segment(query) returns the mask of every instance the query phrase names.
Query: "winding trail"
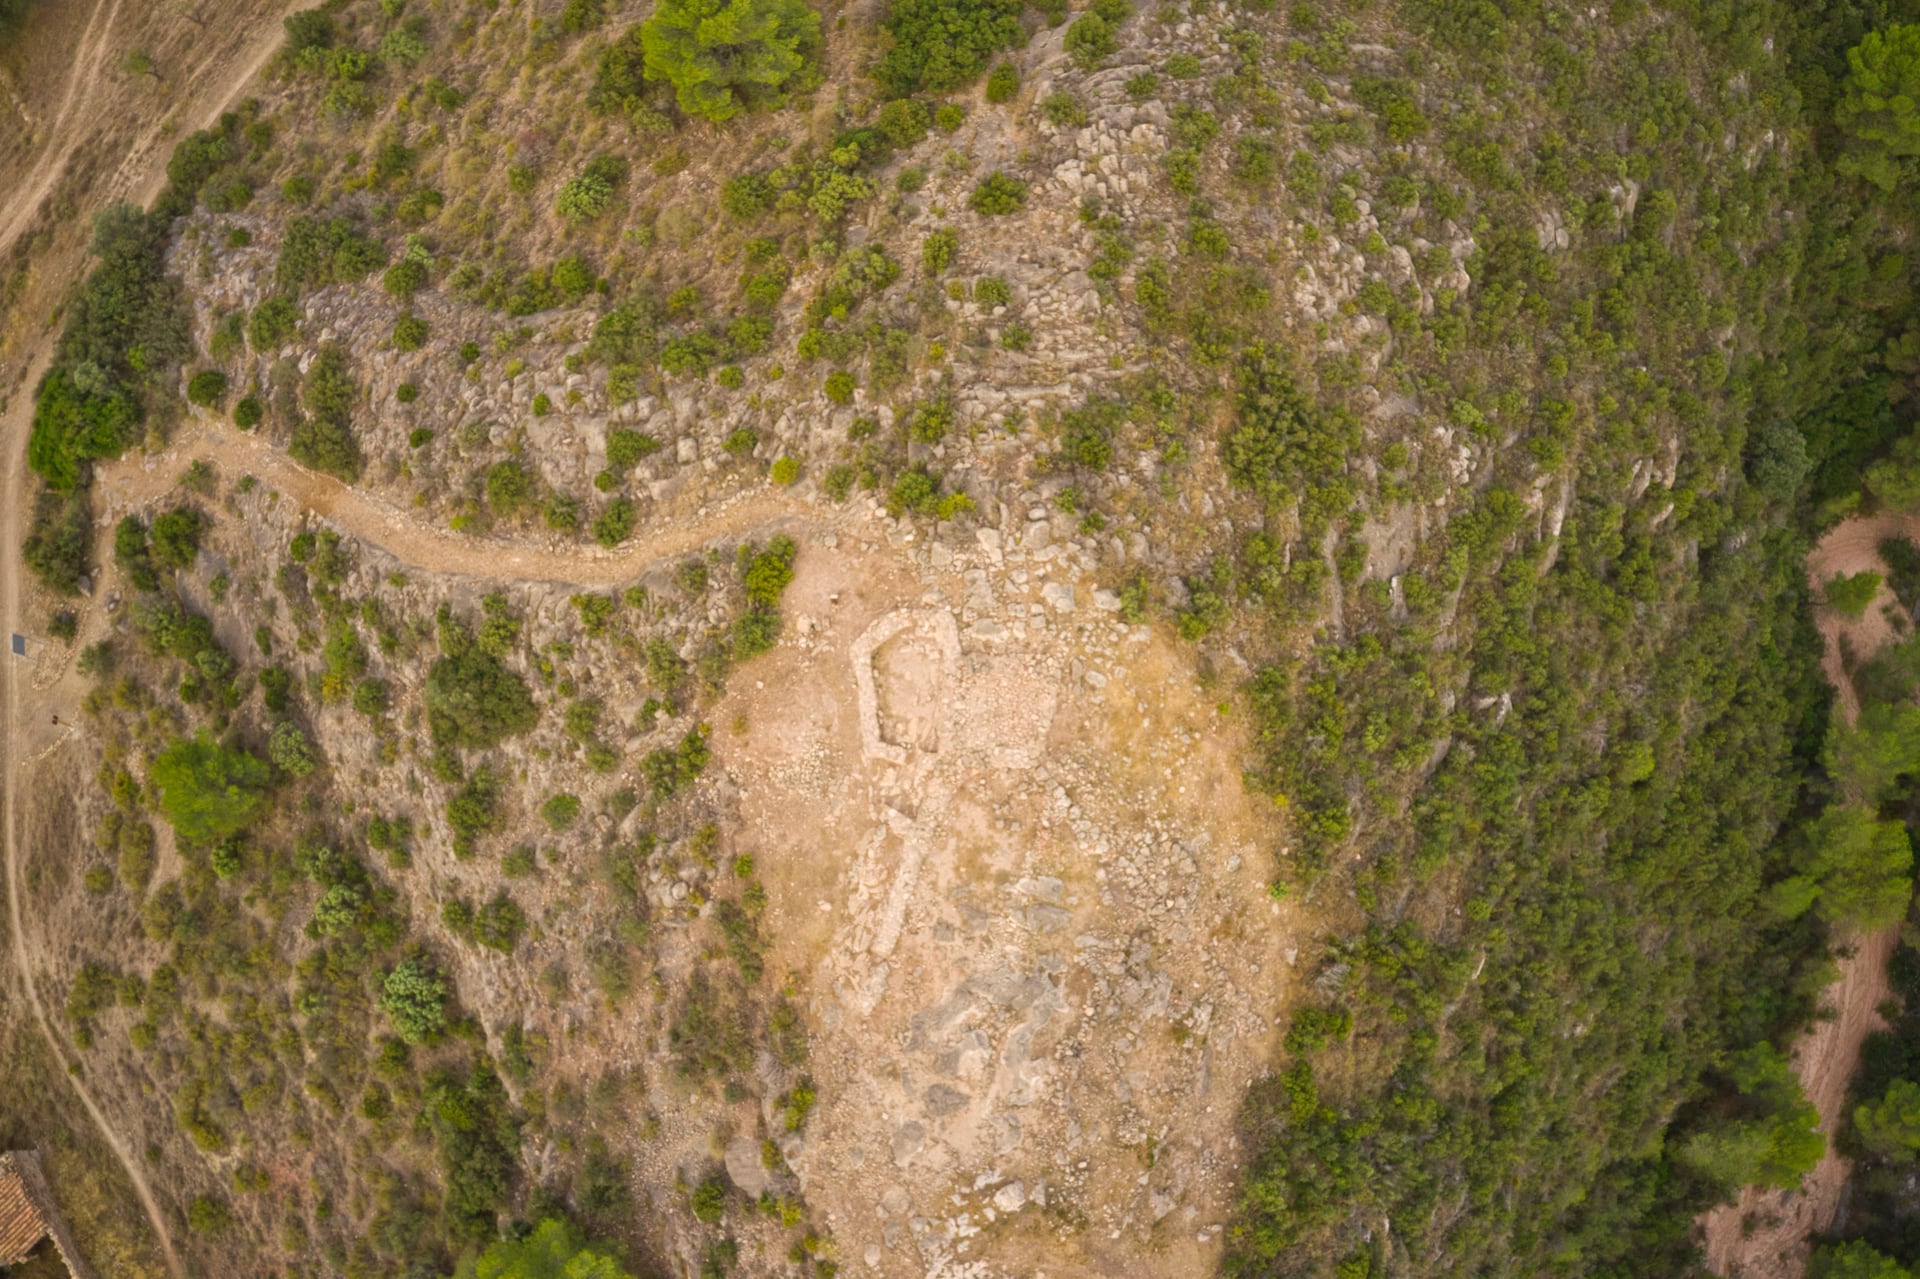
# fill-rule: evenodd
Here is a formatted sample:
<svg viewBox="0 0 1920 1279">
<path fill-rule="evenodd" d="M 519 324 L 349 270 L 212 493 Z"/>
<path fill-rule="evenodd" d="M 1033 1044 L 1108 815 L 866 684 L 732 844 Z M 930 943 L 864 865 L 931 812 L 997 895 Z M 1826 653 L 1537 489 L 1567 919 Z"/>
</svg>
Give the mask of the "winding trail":
<svg viewBox="0 0 1920 1279">
<path fill-rule="evenodd" d="M 349 534 L 422 571 L 497 579 L 556 582 L 585 587 L 615 586 L 713 541 L 802 516 L 808 506 L 782 490 L 758 490 L 717 505 L 618 550 L 471 538 L 427 526 L 396 506 L 296 464 L 262 439 L 202 421 L 186 427 L 164 453 L 148 458 L 132 457 L 97 470 L 95 487 L 107 503 L 139 501 L 175 487 L 180 470 L 195 459 L 207 459 L 229 475 L 251 474 Z M 139 1162 L 78 1074 L 33 979 L 39 944 L 29 933 L 23 903 L 21 803 L 23 776 L 65 738 L 40 729 L 55 714 L 74 715 L 73 686 L 42 690 L 23 687 L 21 660 L 6 655 L 6 733 L 0 743 L 0 793 L 4 794 L 4 862 L 14 976 L 55 1063 L 127 1175 L 174 1279 L 187 1279 L 165 1215 Z M 31 422 L 31 394 L 52 355 L 51 334 L 36 342 L 0 422 L 0 629 L 25 634 L 20 548 L 32 489 L 25 457 Z M 105 64 L 109 33 L 122 0 L 99 0 L 82 39 L 60 110 L 49 129 L 49 138 L 27 180 L 0 207 L 0 253 L 25 232 L 64 172 L 77 140 L 73 104 Z M 272 21 L 244 34 L 237 65 L 199 93 L 193 127 L 204 127 L 230 106 L 280 46 L 279 10 Z M 165 185 L 165 156 L 158 150 L 159 120 L 144 128 L 122 163 L 95 194 L 95 204 L 130 198 L 148 204 Z"/>
<path fill-rule="evenodd" d="M 5 253 L 32 227 L 81 146 L 100 131 L 120 134 L 126 150 L 118 167 L 94 189 L 79 194 L 91 209 L 126 198 L 148 205 L 166 184 L 166 154 L 160 147 L 171 124 L 183 119 L 192 128 L 205 127 L 231 106 L 282 44 L 281 16 L 302 6 L 299 0 L 275 7 L 255 21 L 234 23 L 200 46 L 201 57 L 188 75 L 187 96 L 177 112 L 158 112 L 138 122 L 106 118 L 85 106 L 111 68 L 112 34 L 124 0 L 96 0 L 73 54 L 59 106 L 48 121 L 46 136 L 30 168 L 0 202 L 0 253 Z M 39 947 L 28 932 L 22 906 L 21 777 L 54 746 L 40 742 L 38 714 L 49 699 L 21 686 L 22 661 L 5 654 L 6 732 L 0 739 L 0 801 L 13 975 L 60 1073 L 119 1162 L 150 1225 L 167 1268 L 176 1279 L 187 1279 L 168 1222 L 141 1166 L 72 1065 L 35 984 L 33 959 Z M 24 633 L 20 548 L 32 490 L 25 460 L 31 415 L 29 388 L 36 384 L 50 359 L 54 338 L 48 333 L 24 352 L 0 427 L 0 631 Z M 23 715 L 23 694 L 35 698 L 34 716 Z M 299 484 L 282 485 L 297 495 Z"/>
<path fill-rule="evenodd" d="M 768 487 L 747 491 L 699 509 L 689 520 L 665 521 L 633 542 L 612 550 L 559 541 L 472 537 L 422 523 L 415 515 L 377 496 L 295 463 L 262 437 L 202 419 L 184 428 L 165 451 L 146 459 L 127 458 L 96 471 L 95 489 L 109 510 L 144 501 L 176 488 L 180 472 L 195 460 L 207 460 L 232 479 L 248 473 L 355 538 L 392 555 L 406 566 L 437 574 L 601 588 L 629 583 L 648 570 L 714 542 L 782 524 L 821 517 L 820 509 L 782 489 Z"/>
<path fill-rule="evenodd" d="M 94 84 L 100 75 L 113 23 L 118 14 L 121 0 L 97 0 L 75 52 L 73 68 L 65 84 L 60 105 L 53 116 L 37 160 L 14 196 L 10 197 L 0 227 L 0 254 L 5 252 L 33 220 L 65 170 L 77 140 L 72 137 L 73 107 L 83 84 Z"/>
<path fill-rule="evenodd" d="M 1886 1026 L 1877 1009 L 1890 995 L 1885 966 L 1899 938 L 1897 926 L 1844 939 L 1838 979 L 1824 991 L 1822 1003 L 1834 1016 L 1814 1022 L 1794 1042 L 1790 1054 L 1797 1079 L 1818 1113 L 1828 1148 L 1818 1165 L 1791 1191 L 1744 1186 L 1736 1203 L 1717 1206 L 1701 1218 L 1709 1270 L 1727 1279 L 1801 1279 L 1808 1265 L 1811 1238 L 1834 1225 L 1852 1170 L 1852 1164 L 1831 1143 L 1843 1120 L 1850 1087 L 1866 1035 Z M 1842 647 L 1863 659 L 1897 636 L 1884 610 L 1899 603 L 1885 582 L 1863 615 L 1853 618 L 1816 604 L 1815 622 L 1824 642 L 1822 670 L 1835 692 L 1835 709 L 1845 723 L 1854 723 L 1861 706 L 1847 669 Z M 1832 576 L 1871 570 L 1886 574 L 1878 543 L 1895 535 L 1920 540 L 1920 516 L 1884 513 L 1846 520 L 1824 534 L 1805 560 L 1808 580 L 1817 599 Z"/>
</svg>

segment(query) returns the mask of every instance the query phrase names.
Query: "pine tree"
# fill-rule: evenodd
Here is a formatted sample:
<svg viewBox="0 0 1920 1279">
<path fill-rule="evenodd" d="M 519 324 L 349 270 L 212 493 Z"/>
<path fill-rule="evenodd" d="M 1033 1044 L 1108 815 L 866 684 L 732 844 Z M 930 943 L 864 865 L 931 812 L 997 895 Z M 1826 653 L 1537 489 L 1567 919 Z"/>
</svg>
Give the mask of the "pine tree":
<svg viewBox="0 0 1920 1279">
<path fill-rule="evenodd" d="M 800 0 L 664 0 L 641 30 L 647 78 L 673 84 L 681 110 L 716 121 L 725 121 L 752 104 L 755 98 L 778 90 L 799 74 L 820 34 L 820 17 Z"/>
</svg>

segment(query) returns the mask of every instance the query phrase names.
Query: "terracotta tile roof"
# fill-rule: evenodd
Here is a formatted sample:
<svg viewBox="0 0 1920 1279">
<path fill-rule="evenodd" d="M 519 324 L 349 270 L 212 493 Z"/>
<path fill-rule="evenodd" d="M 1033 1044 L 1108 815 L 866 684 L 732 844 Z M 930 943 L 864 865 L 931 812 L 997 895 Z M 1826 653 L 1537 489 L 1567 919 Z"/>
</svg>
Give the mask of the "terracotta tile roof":
<svg viewBox="0 0 1920 1279">
<path fill-rule="evenodd" d="M 0 1154 L 0 1267 L 22 1262 L 48 1234 L 48 1226 L 16 1153 Z"/>
</svg>

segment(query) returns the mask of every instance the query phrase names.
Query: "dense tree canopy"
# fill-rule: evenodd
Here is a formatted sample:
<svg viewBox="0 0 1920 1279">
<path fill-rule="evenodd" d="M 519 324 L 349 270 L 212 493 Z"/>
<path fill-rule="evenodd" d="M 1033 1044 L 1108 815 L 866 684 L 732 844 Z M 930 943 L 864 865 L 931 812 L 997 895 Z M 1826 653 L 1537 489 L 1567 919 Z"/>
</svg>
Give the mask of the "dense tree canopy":
<svg viewBox="0 0 1920 1279">
<path fill-rule="evenodd" d="M 494 654 L 475 642 L 465 628 L 448 620 L 441 627 L 443 655 L 430 668 L 424 694 L 433 739 L 442 745 L 466 749 L 483 749 L 530 730 L 538 720 L 539 712 L 523 680 Z"/>
<path fill-rule="evenodd" d="M 807 64 L 809 53 L 819 40 L 820 17 L 801 0 L 663 0 L 641 29 L 647 78 L 672 84 L 681 110 L 714 121 L 725 121 L 791 83 Z"/>
<path fill-rule="evenodd" d="M 525 1239 L 497 1241 L 482 1254 L 475 1266 L 473 1279 L 632 1279 L 609 1249 L 589 1242 L 579 1229 L 565 1220 L 547 1218 Z"/>
<path fill-rule="evenodd" d="M 183 840 L 203 844 L 215 842 L 247 827 L 265 811 L 272 774 L 269 764 L 246 752 L 224 748 L 205 733 L 195 737 L 178 739 L 153 760 L 149 779 L 160 792 L 160 810 Z"/>
<path fill-rule="evenodd" d="M 983 71 L 996 52 L 1019 45 L 1025 38 L 1020 22 L 1023 0 L 893 0 L 882 23 L 893 41 L 876 66 L 874 76 L 888 93 L 900 97 L 923 91 L 941 93 L 968 83 Z"/>
<path fill-rule="evenodd" d="M 1843 86 L 1843 96 L 1836 108 L 1836 121 L 1859 147 L 1841 162 L 1886 191 L 1895 188 L 1903 175 L 1904 161 L 1920 156 L 1920 26 L 1895 23 L 1882 30 L 1869 32 L 1847 55 L 1849 71 Z"/>
</svg>

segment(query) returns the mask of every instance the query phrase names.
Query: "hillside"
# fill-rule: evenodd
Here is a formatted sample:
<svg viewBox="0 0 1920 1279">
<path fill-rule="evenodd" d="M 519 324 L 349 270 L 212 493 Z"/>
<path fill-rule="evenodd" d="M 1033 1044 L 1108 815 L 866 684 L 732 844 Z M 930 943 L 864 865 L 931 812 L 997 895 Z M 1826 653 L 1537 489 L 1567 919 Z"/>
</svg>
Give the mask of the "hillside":
<svg viewBox="0 0 1920 1279">
<path fill-rule="evenodd" d="M 8 1052 L 32 1067 L 0 1088 L 1 1136 L 77 1151 L 55 1180 L 140 1202 L 150 1225 L 78 1210 L 75 1231 L 129 1274 L 604 1275 L 1694 1274 L 1766 1225 L 1769 1273 L 1841 1273 L 1838 1151 L 1902 1162 L 1909 904 L 1915 574 L 1911 205 L 1920 28 L 1902 6 L 1414 0 L 1263 6 L 926 0 L 814 8 L 798 0 L 332 0 L 318 7 L 101 4 L 0 18 L 16 134 L 0 148 L 9 541 L 0 597 L 28 648 L 7 682 Z M 1864 1120 L 1838 1102 L 1863 1036 L 1868 1054 Z M 1894 1226 L 1864 1232 L 1888 1267 L 1920 1261 Z M 1795 1038 L 1856 987 L 1837 1036 Z"/>
</svg>

